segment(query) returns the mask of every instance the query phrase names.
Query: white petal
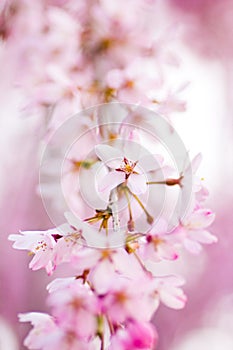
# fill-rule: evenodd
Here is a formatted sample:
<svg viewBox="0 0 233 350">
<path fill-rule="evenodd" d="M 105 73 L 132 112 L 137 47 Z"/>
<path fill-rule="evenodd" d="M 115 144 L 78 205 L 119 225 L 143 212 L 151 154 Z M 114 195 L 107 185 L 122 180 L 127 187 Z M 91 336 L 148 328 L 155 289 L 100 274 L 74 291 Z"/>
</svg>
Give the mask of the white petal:
<svg viewBox="0 0 233 350">
<path fill-rule="evenodd" d="M 192 171 L 194 175 L 195 174 L 199 167 L 202 160 L 202 154 L 200 153 L 198 153 L 194 158 L 191 163 L 192 167 Z"/>
<path fill-rule="evenodd" d="M 99 184 L 98 188 L 99 192 L 110 191 L 115 188 L 120 184 L 124 182 L 125 180 L 125 174 L 122 172 L 113 171 L 111 172 L 110 172 L 102 178 Z"/>
<path fill-rule="evenodd" d="M 162 234 L 166 233 L 168 229 L 168 225 L 167 221 L 162 218 L 161 218 L 157 221 L 156 221 L 150 230 L 150 233 L 153 234 Z"/>
<path fill-rule="evenodd" d="M 160 169 L 161 169 L 163 161 L 163 160 L 162 156 L 158 155 L 153 155 L 147 154 L 149 155 L 144 156 L 139 160 L 138 164 L 146 173 L 150 171 L 154 171 Z"/>
<path fill-rule="evenodd" d="M 98 231 L 96 230 L 87 223 L 84 222 L 73 214 L 74 213 L 68 212 L 67 212 L 64 214 L 69 224 L 77 229 L 82 231 L 82 236 L 86 241 L 88 245 L 88 243 L 90 239 L 91 241 L 95 238 L 98 233 Z"/>
<path fill-rule="evenodd" d="M 140 194 L 145 193 L 147 189 L 146 178 L 144 175 L 135 174 L 131 174 L 128 180 L 128 186 L 133 193 L 136 194 Z"/>
<path fill-rule="evenodd" d="M 96 154 L 100 159 L 100 160 L 104 162 L 106 166 L 107 166 L 114 169 L 119 168 L 124 157 L 124 156 L 121 151 L 114 147 L 107 145 L 100 145 L 102 144 L 95 146 L 95 150 Z"/>
<path fill-rule="evenodd" d="M 52 321 L 52 317 L 49 315 L 45 313 L 35 312 L 29 312 L 31 313 L 20 314 L 18 315 L 20 323 L 21 322 L 30 322 L 33 324 L 31 325 L 35 325 L 46 322 L 47 321 Z"/>
<path fill-rule="evenodd" d="M 126 140 L 124 146 L 124 154 L 126 158 L 132 161 L 138 161 L 143 156 L 142 152 L 144 152 L 144 150 L 141 145 L 135 142 L 130 141 Z"/>
</svg>

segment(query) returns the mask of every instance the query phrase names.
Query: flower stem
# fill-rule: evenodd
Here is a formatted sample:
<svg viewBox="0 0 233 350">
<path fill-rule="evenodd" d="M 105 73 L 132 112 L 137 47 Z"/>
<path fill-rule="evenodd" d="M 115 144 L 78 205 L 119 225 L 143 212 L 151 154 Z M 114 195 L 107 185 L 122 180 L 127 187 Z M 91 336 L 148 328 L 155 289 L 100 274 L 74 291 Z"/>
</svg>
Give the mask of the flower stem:
<svg viewBox="0 0 233 350">
<path fill-rule="evenodd" d="M 110 192 L 109 201 L 109 205 L 108 205 L 111 210 L 112 214 L 113 228 L 114 232 L 118 232 L 120 228 L 120 222 L 118 212 L 118 207 L 117 202 L 118 204 L 118 198 L 117 189 L 115 188 Z"/>
</svg>

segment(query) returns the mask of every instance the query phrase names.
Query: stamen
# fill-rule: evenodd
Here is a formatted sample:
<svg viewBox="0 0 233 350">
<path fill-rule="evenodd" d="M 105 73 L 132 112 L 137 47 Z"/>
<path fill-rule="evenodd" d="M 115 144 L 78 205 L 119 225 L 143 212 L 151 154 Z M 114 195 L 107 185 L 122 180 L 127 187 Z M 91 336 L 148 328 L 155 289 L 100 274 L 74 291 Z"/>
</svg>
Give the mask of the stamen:
<svg viewBox="0 0 233 350">
<path fill-rule="evenodd" d="M 161 184 L 169 186 L 179 185 L 181 187 L 183 186 L 181 182 L 183 178 L 183 175 L 180 176 L 180 177 L 176 179 L 172 178 L 167 179 L 163 181 L 150 181 L 145 184 L 151 185 L 156 184 Z"/>
<path fill-rule="evenodd" d="M 147 218 L 147 222 L 150 224 L 152 224 L 154 220 L 154 219 L 149 213 L 146 209 L 142 202 L 141 201 L 136 194 L 134 194 L 126 185 L 125 189 L 126 188 L 128 192 L 132 195 L 141 207 L 145 213 Z"/>
</svg>

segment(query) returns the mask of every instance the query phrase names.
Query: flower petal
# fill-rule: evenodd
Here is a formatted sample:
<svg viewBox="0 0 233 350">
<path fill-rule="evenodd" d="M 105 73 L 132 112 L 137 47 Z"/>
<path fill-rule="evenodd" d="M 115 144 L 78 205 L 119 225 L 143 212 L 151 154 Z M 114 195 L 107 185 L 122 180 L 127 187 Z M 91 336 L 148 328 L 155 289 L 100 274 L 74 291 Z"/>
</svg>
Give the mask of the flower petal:
<svg viewBox="0 0 233 350">
<path fill-rule="evenodd" d="M 202 249 L 202 248 L 201 244 L 197 242 L 190 239 L 187 239 L 187 237 L 184 241 L 184 247 L 191 253 L 196 255 L 200 253 Z"/>
<path fill-rule="evenodd" d="M 183 292 L 182 289 L 170 286 L 166 287 L 168 288 L 162 288 L 160 292 L 160 297 L 162 302 L 167 306 L 174 309 L 182 309 L 184 306 L 186 302 L 187 298 Z"/>
<path fill-rule="evenodd" d="M 171 244 L 167 243 L 161 243 L 160 245 L 159 243 L 157 250 L 158 248 L 158 253 L 161 258 L 164 259 L 170 260 L 174 260 L 178 258 L 178 255 L 174 248 Z"/>
<path fill-rule="evenodd" d="M 192 169 L 193 174 L 195 174 L 199 167 L 202 160 L 202 154 L 200 153 L 198 153 L 193 159 L 191 163 Z"/>
<path fill-rule="evenodd" d="M 100 144 L 95 147 L 95 150 L 96 154 L 99 158 L 99 159 L 105 163 L 105 165 L 111 168 L 115 169 L 121 166 L 121 161 L 124 157 L 123 153 L 121 151 L 114 147 L 108 145 L 102 144 Z"/>
<path fill-rule="evenodd" d="M 115 188 L 120 184 L 124 182 L 125 180 L 125 174 L 122 172 L 121 172 L 114 171 L 110 172 L 101 179 L 100 182 L 98 186 L 98 190 L 99 192 L 110 191 Z"/>
<path fill-rule="evenodd" d="M 187 225 L 192 229 L 199 229 L 207 227 L 211 225 L 215 218 L 215 214 L 211 211 L 207 209 L 201 209 L 194 211 L 187 220 Z"/>
<path fill-rule="evenodd" d="M 154 155 L 148 154 L 139 159 L 138 165 L 143 169 L 145 173 L 152 171 L 158 170 L 162 168 L 163 158 L 162 156 L 158 155 Z"/>
<path fill-rule="evenodd" d="M 128 186 L 133 193 L 136 194 L 140 194 L 145 193 L 147 189 L 146 178 L 144 175 L 136 174 L 131 174 L 128 180 Z"/>
<path fill-rule="evenodd" d="M 200 231 L 195 230 L 193 231 L 189 231 L 189 234 L 188 234 L 191 239 L 197 241 L 201 243 L 207 244 L 211 244 L 212 243 L 217 242 L 217 237 L 213 235 L 209 232 L 205 230 L 200 230 Z"/>
</svg>

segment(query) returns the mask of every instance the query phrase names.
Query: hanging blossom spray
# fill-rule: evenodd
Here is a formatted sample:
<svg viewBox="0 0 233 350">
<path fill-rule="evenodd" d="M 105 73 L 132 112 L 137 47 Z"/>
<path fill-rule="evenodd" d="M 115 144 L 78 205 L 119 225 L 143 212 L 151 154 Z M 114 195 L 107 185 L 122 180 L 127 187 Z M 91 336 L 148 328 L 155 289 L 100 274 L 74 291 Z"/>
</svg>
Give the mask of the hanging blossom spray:
<svg viewBox="0 0 233 350">
<path fill-rule="evenodd" d="M 184 279 L 174 274 L 159 275 L 156 268 L 162 260 L 176 261 L 184 248 L 195 255 L 200 252 L 203 244 L 213 243 L 217 239 L 207 230 L 214 219 L 214 214 L 204 206 L 208 192 L 196 174 L 201 158 L 199 154 L 191 161 L 183 143 L 169 121 L 172 113 L 185 111 L 185 102 L 178 97 L 186 85 L 170 86 L 169 72 L 179 70 L 179 60 L 171 50 L 172 30 L 166 30 L 160 35 L 153 16 L 156 12 L 157 2 L 143 0 L 118 2 L 112 5 L 107 1 L 46 1 L 34 2 L 23 0 L 18 2 L 6 1 L 1 14 L 1 34 L 10 52 L 16 52 L 18 61 L 27 60 L 27 66 L 17 72 L 18 87 L 24 94 L 24 113 L 38 113 L 46 121 L 38 190 L 41 194 L 47 213 L 55 227 L 44 231 L 28 231 L 10 235 L 14 248 L 28 250 L 32 257 L 29 266 L 32 270 L 44 269 L 50 275 L 62 265 L 66 277 L 54 279 L 48 286 L 48 303 L 52 314 L 33 312 L 19 315 L 20 321 L 31 322 L 33 327 L 25 340 L 25 346 L 31 349 L 53 350 L 58 348 L 63 350 L 90 349 L 102 350 L 155 349 L 158 336 L 152 319 L 161 302 L 174 310 L 183 308 L 187 300 L 182 288 Z M 23 43 L 15 40 L 26 30 L 27 34 Z"/>
</svg>

